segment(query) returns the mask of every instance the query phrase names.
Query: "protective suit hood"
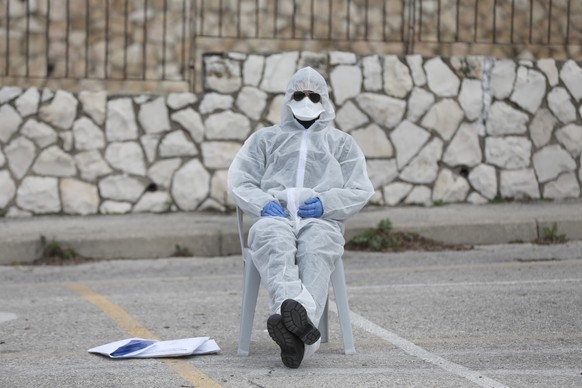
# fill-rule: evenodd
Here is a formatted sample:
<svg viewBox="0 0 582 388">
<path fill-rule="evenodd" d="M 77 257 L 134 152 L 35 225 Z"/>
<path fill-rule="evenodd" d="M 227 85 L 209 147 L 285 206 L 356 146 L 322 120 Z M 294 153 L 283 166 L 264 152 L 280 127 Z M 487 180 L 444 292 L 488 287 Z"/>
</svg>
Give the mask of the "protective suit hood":
<svg viewBox="0 0 582 388">
<path fill-rule="evenodd" d="M 335 111 L 330 100 L 326 80 L 316 71 L 310 67 L 306 67 L 297 71 L 292 77 L 287 85 L 282 109 L 281 110 L 281 126 L 290 125 L 296 126 L 297 122 L 294 116 L 294 111 L 296 117 L 301 120 L 309 120 L 319 116 L 318 122 L 323 123 L 330 123 L 335 117 Z M 321 103 L 317 104 L 312 103 L 306 96 L 303 100 L 297 102 L 293 100 L 293 94 L 298 91 L 311 91 L 319 94 L 322 98 Z"/>
</svg>

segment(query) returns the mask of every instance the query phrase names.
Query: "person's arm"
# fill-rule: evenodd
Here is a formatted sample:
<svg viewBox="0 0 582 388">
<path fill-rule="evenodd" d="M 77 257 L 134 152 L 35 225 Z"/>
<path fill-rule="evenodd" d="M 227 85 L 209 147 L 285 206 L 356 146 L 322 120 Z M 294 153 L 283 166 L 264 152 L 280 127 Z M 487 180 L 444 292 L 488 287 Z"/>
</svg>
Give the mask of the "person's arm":
<svg viewBox="0 0 582 388">
<path fill-rule="evenodd" d="M 240 207 L 245 213 L 256 217 L 260 216 L 262 211 L 266 204 L 274 200 L 272 196 L 263 191 L 260 187 L 260 183 L 264 173 L 266 157 L 265 152 L 265 145 L 260 142 L 257 136 L 253 135 L 247 139 L 237 154 L 230 167 L 228 173 L 228 191 L 238 207 Z"/>
<path fill-rule="evenodd" d="M 374 188 L 367 174 L 366 163 L 363 153 L 355 141 L 351 137 L 347 137 L 342 147 L 338 160 L 340 164 L 344 182 L 343 188 L 333 188 L 325 192 L 320 193 L 317 197 L 321 200 L 323 207 L 323 213 L 322 218 L 326 218 L 341 221 L 345 220 L 362 209 L 374 193 Z"/>
</svg>

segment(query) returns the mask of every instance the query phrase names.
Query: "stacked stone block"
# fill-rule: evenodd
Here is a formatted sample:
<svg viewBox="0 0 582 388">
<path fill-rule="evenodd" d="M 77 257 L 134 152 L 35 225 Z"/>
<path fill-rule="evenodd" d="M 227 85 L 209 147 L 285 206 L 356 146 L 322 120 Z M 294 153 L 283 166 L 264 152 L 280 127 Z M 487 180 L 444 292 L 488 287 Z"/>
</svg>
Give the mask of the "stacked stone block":
<svg viewBox="0 0 582 388">
<path fill-rule="evenodd" d="M 286 82 L 297 69 L 309 65 L 319 70 L 327 78 L 336 112 L 335 126 L 355 137 L 366 156 L 369 175 L 377 191 L 372 202 L 387 206 L 464 202 L 480 204 L 499 199 L 518 200 L 540 199 L 563 200 L 579 198 L 582 175 L 582 69 L 576 61 L 557 62 L 549 58 L 537 61 L 496 60 L 486 57 L 359 56 L 348 52 L 288 52 L 269 55 L 217 54 L 205 56 L 204 93 L 188 93 L 123 95 L 84 91 L 74 95 L 68 91 L 4 86 L 0 90 L 0 210 L 5 217 L 61 213 L 82 215 L 139 212 L 226 210 L 233 207 L 225 190 L 228 166 L 246 138 L 256 129 L 278 123 Z"/>
</svg>

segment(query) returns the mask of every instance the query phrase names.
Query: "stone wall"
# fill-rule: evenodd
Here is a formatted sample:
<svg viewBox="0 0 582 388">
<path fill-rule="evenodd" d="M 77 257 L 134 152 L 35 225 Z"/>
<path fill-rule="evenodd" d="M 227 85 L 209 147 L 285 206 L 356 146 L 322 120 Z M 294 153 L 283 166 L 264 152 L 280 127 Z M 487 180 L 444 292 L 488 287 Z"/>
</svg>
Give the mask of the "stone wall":
<svg viewBox="0 0 582 388">
<path fill-rule="evenodd" d="M 58 213 L 81 215 L 138 212 L 194 211 L 210 209 L 225 210 L 232 205 L 225 191 L 228 166 L 244 140 L 256 129 L 278 122 L 285 84 L 296 69 L 308 65 L 318 69 L 328 80 L 336 113 L 335 125 L 355 137 L 366 155 L 369 174 L 377 190 L 372 202 L 386 206 L 456 202 L 484 203 L 497 199 L 580 199 L 582 136 L 582 69 L 576 61 L 557 62 L 551 58 L 534 61 L 495 60 L 488 57 L 359 56 L 348 52 L 286 52 L 271 55 L 219 54 L 205 56 L 205 93 L 186 93 L 125 95 L 86 91 L 75 94 L 68 91 L 4 86 L 0 92 L 0 213 L 10 217 Z"/>
</svg>

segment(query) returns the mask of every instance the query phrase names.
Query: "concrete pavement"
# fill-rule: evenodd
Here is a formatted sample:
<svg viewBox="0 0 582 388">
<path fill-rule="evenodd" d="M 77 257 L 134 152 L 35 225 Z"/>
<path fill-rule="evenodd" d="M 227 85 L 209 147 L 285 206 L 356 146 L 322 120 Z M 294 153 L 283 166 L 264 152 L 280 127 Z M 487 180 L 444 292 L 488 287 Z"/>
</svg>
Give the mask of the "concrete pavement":
<svg viewBox="0 0 582 388">
<path fill-rule="evenodd" d="M 162 258 L 146 260 L 108 260 L 72 266 L 0 266 L 0 387 L 20 388 L 37 387 L 222 387 L 231 388 L 282 387 L 457 387 L 461 388 L 580 387 L 582 368 L 579 357 L 582 347 L 582 300 L 579 296 L 582 283 L 582 241 L 542 246 L 529 244 L 483 245 L 467 251 L 380 253 L 348 251 L 344 258 L 356 354 L 343 355 L 343 344 L 332 293 L 330 299 L 329 340 L 312 359 L 306 360 L 298 370 L 283 367 L 278 348 L 265 330 L 268 314 L 266 289 L 260 289 L 251 339 L 251 355 L 237 358 L 242 278 L 241 256 L 180 258 Z M 203 336 L 213 337 L 221 348 L 221 354 L 173 359 L 113 360 L 87 353 L 89 348 L 134 336 L 167 340 Z"/>
<path fill-rule="evenodd" d="M 115 258 L 155 258 L 171 256 L 180 249 L 193 256 L 222 256 L 240 253 L 235 214 L 199 213 L 177 213 L 157 214 L 141 214 L 84 216 L 49 216 L 26 218 L 0 218 L 0 265 L 16 262 L 29 262 L 41 256 L 44 246 L 43 240 L 47 242 L 54 241 L 87 257 L 110 259 Z M 391 219 L 394 230 L 415 232 L 425 237 L 444 242 L 462 244 L 498 244 L 514 242 L 530 242 L 543 235 L 544 229 L 556 225 L 558 234 L 565 234 L 569 240 L 582 240 L 582 201 L 541 202 L 507 203 L 481 205 L 453 204 L 428 208 L 420 207 L 368 207 L 348 221 L 346 225 L 346 240 L 368 228 L 376 227 L 381 219 Z"/>
</svg>

